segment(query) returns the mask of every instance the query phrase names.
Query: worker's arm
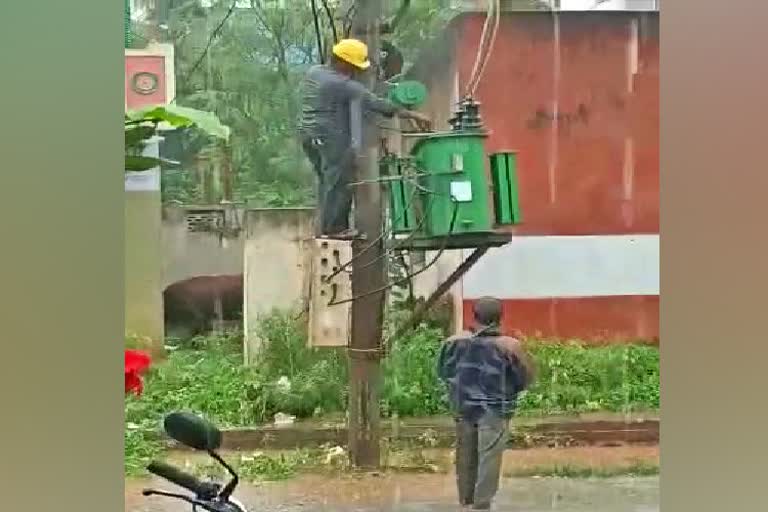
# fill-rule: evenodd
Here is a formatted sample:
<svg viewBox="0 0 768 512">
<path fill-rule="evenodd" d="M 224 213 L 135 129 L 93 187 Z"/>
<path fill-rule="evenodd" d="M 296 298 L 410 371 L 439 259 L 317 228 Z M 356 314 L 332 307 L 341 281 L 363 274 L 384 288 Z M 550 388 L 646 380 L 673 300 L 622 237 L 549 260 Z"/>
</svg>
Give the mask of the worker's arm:
<svg viewBox="0 0 768 512">
<path fill-rule="evenodd" d="M 431 121 L 429 117 L 414 111 L 407 110 L 388 100 L 379 97 L 370 91 L 357 81 L 349 80 L 347 83 L 349 90 L 350 99 L 354 99 L 361 98 L 364 110 L 371 111 L 387 117 L 397 116 L 404 119 L 410 119 L 416 122 L 421 129 L 426 130 L 431 129 Z"/>
<path fill-rule="evenodd" d="M 528 389 L 536 378 L 536 370 L 534 362 L 530 355 L 525 349 L 522 344 L 518 339 L 506 336 L 498 337 L 498 342 L 502 349 L 510 356 L 513 363 L 521 373 L 521 381 L 522 389 Z"/>
</svg>

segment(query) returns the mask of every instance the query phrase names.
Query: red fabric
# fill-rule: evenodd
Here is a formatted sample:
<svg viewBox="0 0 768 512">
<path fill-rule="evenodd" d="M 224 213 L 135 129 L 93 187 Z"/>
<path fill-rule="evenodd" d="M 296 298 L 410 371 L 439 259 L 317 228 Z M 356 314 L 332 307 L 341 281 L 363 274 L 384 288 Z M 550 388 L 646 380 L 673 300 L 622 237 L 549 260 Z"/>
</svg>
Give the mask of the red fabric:
<svg viewBox="0 0 768 512">
<path fill-rule="evenodd" d="M 147 371 L 151 363 L 151 359 L 149 355 L 141 351 L 125 349 L 125 361 L 124 365 L 125 377 L 125 394 L 134 393 L 139 396 L 143 390 L 143 382 L 141 378 L 141 374 Z"/>
</svg>

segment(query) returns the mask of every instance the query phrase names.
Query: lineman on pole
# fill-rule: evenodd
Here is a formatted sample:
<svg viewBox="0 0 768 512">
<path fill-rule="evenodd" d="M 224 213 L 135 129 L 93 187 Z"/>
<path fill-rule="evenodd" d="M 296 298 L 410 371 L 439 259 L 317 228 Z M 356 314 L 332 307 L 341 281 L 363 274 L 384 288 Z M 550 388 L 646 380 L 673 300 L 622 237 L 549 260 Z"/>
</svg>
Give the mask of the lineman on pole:
<svg viewBox="0 0 768 512">
<path fill-rule="evenodd" d="M 346 39 L 337 43 L 332 50 L 332 56 L 328 65 L 315 65 L 307 72 L 303 85 L 303 95 L 299 134 L 303 148 L 318 177 L 318 236 L 339 239 L 354 239 L 357 235 L 356 230 L 350 228 L 349 219 L 353 194 L 351 187 L 355 165 L 355 155 L 352 140 L 350 105 L 353 101 L 360 101 L 366 118 L 372 113 L 390 117 L 394 116 L 415 121 L 420 128 L 429 130 L 430 120 L 422 114 L 404 109 L 389 101 L 376 96 L 354 78 L 370 67 L 367 44 L 355 39 Z"/>
</svg>

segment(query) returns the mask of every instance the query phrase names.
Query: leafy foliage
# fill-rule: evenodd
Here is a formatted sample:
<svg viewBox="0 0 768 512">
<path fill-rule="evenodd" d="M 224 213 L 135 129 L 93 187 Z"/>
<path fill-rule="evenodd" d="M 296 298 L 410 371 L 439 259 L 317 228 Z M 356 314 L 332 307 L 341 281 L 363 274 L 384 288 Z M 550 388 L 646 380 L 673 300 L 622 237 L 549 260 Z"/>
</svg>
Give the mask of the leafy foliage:
<svg viewBox="0 0 768 512">
<path fill-rule="evenodd" d="M 138 471 L 142 461 L 159 452 L 158 429 L 163 415 L 176 409 L 191 410 L 210 418 L 224 427 L 253 425 L 271 421 L 276 413 L 281 412 L 303 418 L 345 411 L 346 406 L 348 374 L 345 353 L 329 349 L 307 348 L 305 329 L 293 314 L 277 312 L 264 318 L 260 327 L 260 337 L 265 341 L 264 356 L 259 365 L 248 367 L 242 365 L 242 337 L 238 334 L 197 338 L 171 352 L 167 361 L 153 366 L 146 378 L 144 395 L 126 398 L 126 468 L 128 472 Z M 532 415 L 602 411 L 654 410 L 659 408 L 659 353 L 656 347 L 641 345 L 613 345 L 590 348 L 576 342 L 564 344 L 530 341 L 529 345 L 540 375 L 533 387 L 520 397 L 519 414 Z M 436 358 L 443 336 L 439 328 L 423 326 L 401 339 L 394 340 L 383 366 L 384 379 L 381 402 L 384 415 L 415 416 L 439 415 L 448 413 L 444 389 L 436 377 Z"/>
<path fill-rule="evenodd" d="M 384 364 L 385 377 L 382 404 L 382 413 L 389 414 L 396 412 L 401 416 L 426 416 L 446 413 L 447 408 L 443 388 L 437 377 L 436 370 L 436 362 L 440 347 L 441 335 L 440 331 L 434 328 L 423 328 L 414 332 L 411 336 L 393 343 Z"/>
<path fill-rule="evenodd" d="M 242 2 L 233 15 L 219 28 L 231 4 L 229 0 L 214 1 L 212 8 L 202 8 L 197 0 L 171 2 L 164 35 L 174 45 L 177 91 L 176 104 L 214 113 L 231 129 L 232 167 L 235 173 L 234 200 L 260 207 L 309 206 L 314 200 L 314 176 L 296 138 L 296 125 L 299 113 L 301 79 L 309 66 L 320 62 L 310 2 L 295 0 L 280 2 Z M 403 53 L 407 61 L 413 59 L 445 25 L 452 13 L 449 0 L 427 0 L 414 3 L 390 38 Z M 192 156 L 206 144 L 197 135 L 184 137 L 183 148 L 185 155 L 177 172 L 164 174 L 163 199 L 187 202 L 199 200 L 198 184 L 190 176 Z M 331 32 L 327 18 L 321 7 L 319 20 L 326 54 L 331 42 Z M 400 5 L 392 3 L 393 14 Z M 149 39 L 138 34 L 139 41 Z M 339 36 L 344 33 L 339 25 Z M 140 33 L 143 27 L 134 27 Z"/>
<path fill-rule="evenodd" d="M 530 342 L 530 349 L 534 355 L 538 369 L 537 382 L 523 395 L 519 406 L 522 411 L 578 412 L 604 410 L 611 411 L 626 411 L 635 409 L 657 409 L 659 405 L 659 352 L 657 347 L 641 344 L 589 347 L 576 342 L 563 344 L 540 342 Z"/>
<path fill-rule="evenodd" d="M 215 115 L 208 112 L 172 105 L 149 108 L 137 111 L 130 111 L 125 114 L 125 172 L 144 171 L 165 164 L 174 163 L 161 158 L 147 156 L 142 154 L 145 145 L 151 138 L 155 137 L 162 126 L 172 129 L 193 127 L 199 130 L 204 136 L 219 138 L 225 140 L 229 138 L 229 128 L 221 124 Z"/>
</svg>

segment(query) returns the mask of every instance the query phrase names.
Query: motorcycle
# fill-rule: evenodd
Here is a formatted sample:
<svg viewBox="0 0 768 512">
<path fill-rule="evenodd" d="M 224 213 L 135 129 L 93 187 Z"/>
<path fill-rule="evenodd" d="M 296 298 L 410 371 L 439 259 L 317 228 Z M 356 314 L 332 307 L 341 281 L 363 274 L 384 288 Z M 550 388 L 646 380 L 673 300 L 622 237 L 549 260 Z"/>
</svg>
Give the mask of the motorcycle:
<svg viewBox="0 0 768 512">
<path fill-rule="evenodd" d="M 221 445 L 222 435 L 217 427 L 196 415 L 184 412 L 174 412 L 164 418 L 163 428 L 169 437 L 186 446 L 199 451 L 204 451 L 230 474 L 231 479 L 223 488 L 219 483 L 203 481 L 167 463 L 156 461 L 149 464 L 147 468 L 149 472 L 191 492 L 194 496 L 152 489 L 145 489 L 142 494 L 146 496 L 159 496 L 177 499 L 190 504 L 194 512 L 200 509 L 212 512 L 248 512 L 243 504 L 231 497 L 239 482 L 238 475 L 231 466 L 227 464 L 217 452 Z"/>
</svg>

